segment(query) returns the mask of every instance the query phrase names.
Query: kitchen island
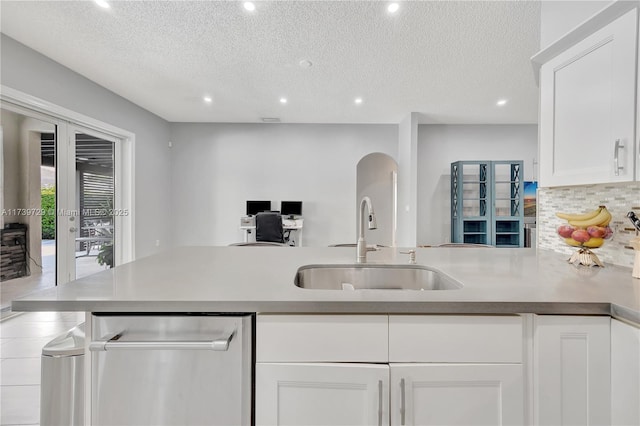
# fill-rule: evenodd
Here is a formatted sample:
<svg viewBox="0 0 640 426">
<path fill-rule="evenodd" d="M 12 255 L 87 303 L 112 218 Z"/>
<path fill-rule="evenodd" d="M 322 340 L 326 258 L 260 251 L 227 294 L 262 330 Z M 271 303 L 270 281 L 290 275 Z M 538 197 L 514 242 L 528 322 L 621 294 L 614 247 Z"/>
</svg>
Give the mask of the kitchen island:
<svg viewBox="0 0 640 426">
<path fill-rule="evenodd" d="M 425 313 L 498 314 L 519 313 L 593 315 L 610 315 L 640 324 L 640 280 L 631 278 L 631 269 L 608 265 L 604 268 L 575 267 L 567 263 L 565 256 L 554 252 L 531 249 L 416 248 L 416 263 L 437 269 L 461 283 L 462 289 L 425 291 L 373 290 L 347 291 L 305 289 L 294 286 L 294 278 L 299 267 L 311 264 L 355 264 L 355 249 L 340 247 L 321 248 L 239 247 L 182 247 L 142 259 L 13 301 L 12 310 L 17 311 L 155 312 L 372 313 Z M 368 262 L 375 264 L 407 264 L 409 259 L 402 249 L 385 248 L 368 254 Z"/>
<path fill-rule="evenodd" d="M 87 327 L 85 374 L 85 424 L 110 424 L 135 419 L 136 424 L 158 424 L 168 413 L 139 408 L 141 394 L 150 406 L 158 407 L 158 399 L 170 396 L 174 402 L 187 390 L 204 399 L 198 405 L 203 416 L 195 424 L 249 424 L 249 415 L 256 425 L 289 424 L 355 424 L 635 424 L 640 417 L 637 401 L 640 397 L 640 280 L 631 278 L 631 269 L 608 265 L 604 268 L 573 267 L 562 254 L 534 249 L 416 248 L 416 264 L 439 271 L 462 284 L 462 288 L 446 290 L 326 290 L 298 288 L 294 282 L 301 266 L 355 264 L 355 248 L 232 247 L 180 247 L 13 301 L 14 311 L 86 311 Z M 205 381 L 202 374 L 213 369 L 206 363 L 218 358 L 190 348 L 203 346 L 249 364 L 237 380 L 213 387 L 217 376 Z M 407 249 L 385 248 L 368 254 L 368 263 L 375 265 L 408 265 Z M 164 384 L 162 372 L 190 373 L 181 386 L 154 385 L 155 392 L 127 384 L 134 373 L 133 383 L 146 383 L 149 376 Z M 201 321 L 213 320 L 212 315 L 251 318 L 252 326 L 201 326 Z M 241 421 L 216 418 L 220 407 L 230 407 L 234 403 L 243 405 Z M 196 328 L 213 333 L 213 341 L 184 341 Z M 210 405 L 212 391 L 221 402 L 234 382 L 243 384 L 228 402 Z M 174 403 L 173 423 L 183 421 L 185 403 Z M 255 340 L 254 352 L 231 353 L 234 343 L 250 349 L 252 335 Z M 160 336 L 149 341 L 140 341 L 142 326 Z M 177 347 L 190 352 L 177 370 Z M 148 361 L 150 345 L 155 346 L 158 363 Z M 207 392 L 193 392 L 193 385 L 202 383 Z M 180 320 L 194 325 L 171 329 Z M 114 420 L 109 416 L 123 413 L 125 417 Z M 252 389 L 254 400 L 247 396 L 246 388 Z"/>
</svg>

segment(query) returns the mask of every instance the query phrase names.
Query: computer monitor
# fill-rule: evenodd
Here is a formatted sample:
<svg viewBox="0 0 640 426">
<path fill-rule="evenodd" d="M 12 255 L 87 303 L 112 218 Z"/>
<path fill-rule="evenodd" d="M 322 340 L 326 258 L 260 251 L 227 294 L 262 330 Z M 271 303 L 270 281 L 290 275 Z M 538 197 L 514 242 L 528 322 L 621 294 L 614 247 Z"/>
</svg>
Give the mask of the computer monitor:
<svg viewBox="0 0 640 426">
<path fill-rule="evenodd" d="M 266 201 L 246 200 L 246 215 L 251 216 L 264 211 L 271 211 L 271 201 Z"/>
<path fill-rule="evenodd" d="M 302 214 L 302 201 L 281 201 L 281 214 L 284 216 L 296 216 L 294 215 L 301 216 Z"/>
</svg>

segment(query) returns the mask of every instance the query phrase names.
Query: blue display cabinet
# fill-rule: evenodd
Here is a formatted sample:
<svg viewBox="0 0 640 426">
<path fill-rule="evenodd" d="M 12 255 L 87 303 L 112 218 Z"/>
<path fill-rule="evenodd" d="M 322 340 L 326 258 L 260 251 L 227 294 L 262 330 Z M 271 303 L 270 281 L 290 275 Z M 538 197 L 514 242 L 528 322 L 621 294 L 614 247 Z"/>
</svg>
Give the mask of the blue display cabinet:
<svg viewBox="0 0 640 426">
<path fill-rule="evenodd" d="M 493 245 L 497 247 L 524 247 L 524 201 L 523 196 L 524 190 L 523 161 L 459 161 L 451 164 L 451 241 L 455 243 L 480 244 Z"/>
</svg>

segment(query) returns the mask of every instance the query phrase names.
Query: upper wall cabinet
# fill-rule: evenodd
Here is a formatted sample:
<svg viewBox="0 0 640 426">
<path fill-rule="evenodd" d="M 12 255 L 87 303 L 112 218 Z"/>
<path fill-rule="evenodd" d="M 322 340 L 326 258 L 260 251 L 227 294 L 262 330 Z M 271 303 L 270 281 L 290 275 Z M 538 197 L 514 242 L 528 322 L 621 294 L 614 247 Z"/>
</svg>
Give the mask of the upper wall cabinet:
<svg viewBox="0 0 640 426">
<path fill-rule="evenodd" d="M 637 35 L 638 9 L 625 10 L 628 6 L 614 4 L 564 37 L 532 58 L 534 65 L 540 65 L 540 114 L 539 129 L 540 173 L 539 182 L 541 186 L 576 185 L 631 181 L 636 178 L 637 143 L 635 139 L 636 123 L 636 89 L 637 81 L 636 68 L 638 56 Z"/>
</svg>

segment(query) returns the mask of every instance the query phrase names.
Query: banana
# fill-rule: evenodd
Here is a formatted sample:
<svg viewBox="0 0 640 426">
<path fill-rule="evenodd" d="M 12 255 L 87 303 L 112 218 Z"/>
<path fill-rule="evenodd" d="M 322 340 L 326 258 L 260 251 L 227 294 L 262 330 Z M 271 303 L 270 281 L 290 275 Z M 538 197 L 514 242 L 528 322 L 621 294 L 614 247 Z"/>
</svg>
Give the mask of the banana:
<svg viewBox="0 0 640 426">
<path fill-rule="evenodd" d="M 608 210 L 607 210 L 605 206 L 601 206 L 597 215 L 588 219 L 582 220 L 568 220 L 568 223 L 573 226 L 582 228 L 586 228 L 590 226 L 606 226 L 611 222 L 612 217 Z"/>
<path fill-rule="evenodd" d="M 605 221 L 598 225 L 597 226 L 603 227 L 607 227 L 610 223 L 612 219 L 612 215 L 605 209 L 608 215 L 608 217 Z"/>
<path fill-rule="evenodd" d="M 584 247 L 593 248 L 597 248 L 603 245 L 605 239 L 597 237 L 592 237 L 592 238 L 582 244 Z"/>
<path fill-rule="evenodd" d="M 577 221 L 588 220 L 593 218 L 599 214 L 604 207 L 605 206 L 601 206 L 597 209 L 586 213 L 580 214 L 557 213 L 556 212 L 556 216 L 562 219 L 569 221 Z"/>
</svg>

